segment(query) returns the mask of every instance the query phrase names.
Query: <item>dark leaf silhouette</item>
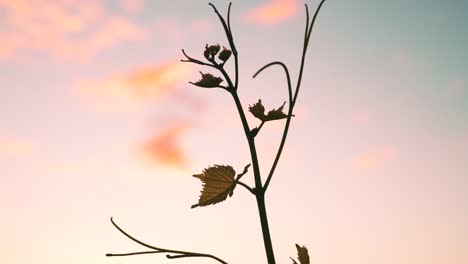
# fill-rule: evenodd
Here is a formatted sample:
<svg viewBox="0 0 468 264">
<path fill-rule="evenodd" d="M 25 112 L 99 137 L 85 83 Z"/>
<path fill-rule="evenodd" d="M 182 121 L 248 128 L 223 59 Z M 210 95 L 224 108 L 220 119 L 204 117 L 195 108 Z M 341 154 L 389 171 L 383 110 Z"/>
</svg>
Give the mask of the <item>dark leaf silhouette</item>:
<svg viewBox="0 0 468 264">
<path fill-rule="evenodd" d="M 223 81 L 220 77 L 216 77 L 209 73 L 204 73 L 200 72 L 200 73 L 202 76 L 201 80 L 200 80 L 196 82 L 195 83 L 191 82 L 190 83 L 197 86 L 205 88 L 212 88 L 219 87 L 220 83 Z"/>
<path fill-rule="evenodd" d="M 220 45 L 219 44 L 215 45 L 212 45 L 208 46 L 208 44 L 206 44 L 204 54 L 205 58 L 209 60 L 212 60 L 217 53 L 218 53 L 220 49 Z"/>
<path fill-rule="evenodd" d="M 286 102 L 284 102 L 282 106 L 281 105 L 278 109 L 274 109 L 270 111 L 269 111 L 267 115 L 265 115 L 265 108 L 262 104 L 262 101 L 259 99 L 257 103 L 256 102 L 253 106 L 249 106 L 249 111 L 257 118 L 264 122 L 269 121 L 283 119 L 288 117 L 283 111 L 284 106 Z"/>
<path fill-rule="evenodd" d="M 236 183 L 234 176 L 235 176 L 235 170 L 231 166 L 223 165 L 215 165 L 212 167 L 210 167 L 204 170 L 203 173 L 194 175 L 193 176 L 200 179 L 203 183 L 203 189 L 200 196 L 198 203 L 191 207 L 194 208 L 200 206 L 205 206 L 218 203 L 224 201 L 228 195 L 232 196 Z"/>
<path fill-rule="evenodd" d="M 310 264 L 310 261 L 307 248 L 304 246 L 299 246 L 297 243 L 296 246 L 298 253 L 298 259 L 300 264 Z M 291 258 L 294 264 L 298 264 L 295 260 Z"/>
<path fill-rule="evenodd" d="M 233 52 L 225 47 L 223 47 L 223 50 L 219 53 L 218 57 L 221 61 L 226 62 L 230 57 L 232 53 Z"/>
</svg>

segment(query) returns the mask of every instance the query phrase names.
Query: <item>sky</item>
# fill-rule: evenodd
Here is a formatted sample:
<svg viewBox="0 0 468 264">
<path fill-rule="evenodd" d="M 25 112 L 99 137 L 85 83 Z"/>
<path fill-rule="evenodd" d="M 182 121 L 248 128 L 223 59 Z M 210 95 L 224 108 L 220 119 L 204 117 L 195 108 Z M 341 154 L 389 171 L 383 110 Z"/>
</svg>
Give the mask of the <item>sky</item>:
<svg viewBox="0 0 468 264">
<path fill-rule="evenodd" d="M 0 262 L 11 264 L 48 264 L 207 263 L 207 259 L 166 260 L 163 255 L 150 255 L 108 258 L 105 254 L 146 250 L 119 233 L 110 223 L 110 217 L 132 235 L 154 246 L 213 254 L 231 263 L 266 263 L 255 198 L 240 186 L 225 202 L 212 206 L 190 209 L 198 200 L 203 183 L 191 176 L 214 164 L 231 165 L 239 174 L 250 161 L 248 147 L 232 97 L 221 89 L 205 89 L 189 85 L 210 69 L 180 62 L 182 48 L 193 57 L 202 58 L 205 44 L 228 45 L 222 27 L 207 1 L 120 0 L 84 1 L 58 0 L 0 0 L 0 205 L 3 213 L 0 219 Z M 286 146 L 266 197 L 272 239 L 277 263 L 291 263 L 290 257 L 296 256 L 295 243 L 308 246 L 311 263 L 330 264 L 396 263 L 403 264 L 468 264 L 468 68 L 467 1 L 400 0 L 388 1 L 362 0 L 350 1 L 328 0 L 323 7 L 312 34 L 300 93 Z M 270 61 L 281 60 L 289 66 L 293 83 L 297 80 L 305 22 L 304 1 L 296 0 L 235 1 L 232 6 L 231 25 L 239 54 L 240 71 L 239 94 L 245 111 L 260 98 L 267 109 L 277 108 L 288 98 L 285 77 L 279 68 L 271 68 L 252 80 L 255 71 Z M 256 138 L 261 172 L 265 179 L 277 150 L 285 121 L 267 123 Z M 223 15 L 227 11 L 228 1 L 213 1 Z M 251 170 L 243 179 L 248 184 L 254 184 Z M 250 127 L 260 123 L 247 112 Z M 319 1 L 307 0 L 313 11 Z M 232 60 L 225 67 L 233 74 Z"/>
</svg>

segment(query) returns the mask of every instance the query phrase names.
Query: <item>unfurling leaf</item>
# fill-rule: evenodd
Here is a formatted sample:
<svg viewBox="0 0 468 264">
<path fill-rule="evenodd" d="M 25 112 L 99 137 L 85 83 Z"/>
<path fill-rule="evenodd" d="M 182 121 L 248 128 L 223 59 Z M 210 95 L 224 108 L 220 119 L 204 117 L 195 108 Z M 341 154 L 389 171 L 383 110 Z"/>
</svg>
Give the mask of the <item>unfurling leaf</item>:
<svg viewBox="0 0 468 264">
<path fill-rule="evenodd" d="M 310 261 L 307 248 L 304 246 L 299 246 L 297 243 L 296 246 L 298 253 L 298 259 L 300 264 L 310 264 Z M 298 264 L 295 260 L 291 258 L 294 264 Z"/>
<path fill-rule="evenodd" d="M 207 60 L 209 60 L 213 59 L 215 55 L 219 52 L 220 48 L 220 46 L 219 44 L 215 45 L 210 45 L 209 47 L 207 43 L 205 47 L 204 55 Z"/>
<path fill-rule="evenodd" d="M 227 198 L 228 194 L 232 196 L 236 183 L 235 178 L 234 180 L 235 173 L 234 169 L 230 166 L 222 165 L 215 165 L 212 167 L 210 167 L 204 170 L 203 173 L 194 175 L 193 176 L 200 179 L 203 183 L 203 189 L 200 196 L 198 203 L 192 206 L 192 208 L 199 206 L 205 206 L 218 203 L 223 201 Z"/>
<path fill-rule="evenodd" d="M 253 106 L 249 106 L 249 111 L 257 118 L 264 122 L 269 121 L 283 119 L 288 117 L 283 111 L 284 106 L 286 102 L 284 102 L 282 106 L 277 109 L 272 109 L 274 110 L 269 111 L 267 115 L 265 115 L 265 109 L 260 99 L 259 99 L 257 103 L 256 102 Z"/>
<path fill-rule="evenodd" d="M 265 109 L 262 103 L 260 98 L 257 103 L 256 102 L 253 106 L 249 106 L 249 110 L 252 114 L 255 117 L 263 121 L 264 121 L 266 117 L 264 111 L 265 113 Z"/>
<path fill-rule="evenodd" d="M 280 119 L 287 118 L 287 115 L 282 111 L 286 102 L 284 102 L 282 106 L 277 109 L 272 109 L 274 110 L 269 111 L 266 117 L 267 120 L 266 121 L 276 120 Z"/>
<path fill-rule="evenodd" d="M 219 53 L 218 57 L 221 61 L 226 62 L 230 57 L 232 53 L 233 52 L 225 47 L 223 47 L 223 50 Z"/>
<path fill-rule="evenodd" d="M 190 82 L 190 83 L 197 86 L 205 88 L 212 88 L 219 87 L 220 83 L 223 81 L 220 77 L 216 77 L 209 73 L 205 73 L 200 72 L 200 73 L 202 76 L 202 77 L 199 81 L 195 82 L 196 83 Z"/>
</svg>

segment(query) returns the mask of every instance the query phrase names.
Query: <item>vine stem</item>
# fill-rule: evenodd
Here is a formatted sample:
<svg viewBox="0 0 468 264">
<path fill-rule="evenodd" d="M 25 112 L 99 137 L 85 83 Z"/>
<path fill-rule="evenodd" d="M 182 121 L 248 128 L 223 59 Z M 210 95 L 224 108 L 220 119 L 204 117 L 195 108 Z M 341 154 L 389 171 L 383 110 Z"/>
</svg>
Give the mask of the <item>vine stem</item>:
<svg viewBox="0 0 468 264">
<path fill-rule="evenodd" d="M 273 249 L 268 220 L 266 209 L 265 200 L 265 192 L 263 188 L 261 178 L 257 154 L 256 147 L 253 135 L 252 135 L 241 103 L 236 90 L 231 93 L 234 100 L 244 129 L 245 135 L 247 139 L 250 151 L 252 162 L 255 184 L 255 188 L 254 190 L 258 208 L 261 226 L 265 250 L 266 251 L 267 259 L 269 264 L 275 264 L 274 250 Z"/>
<path fill-rule="evenodd" d="M 124 256 L 140 255 L 144 254 L 148 254 L 167 253 L 166 257 L 170 259 L 178 258 L 195 257 L 204 257 L 213 259 L 223 264 L 229 264 L 221 259 L 213 255 L 209 254 L 193 252 L 184 251 L 167 249 L 153 246 L 143 242 L 137 239 L 126 232 L 119 226 L 115 222 L 111 217 L 111 222 L 114 226 L 117 229 L 124 235 L 128 238 L 136 243 L 141 245 L 147 248 L 152 249 L 151 251 L 146 251 L 127 253 L 116 254 L 110 253 L 105 254 L 107 257 Z M 174 254 L 176 255 L 169 255 Z"/>
<path fill-rule="evenodd" d="M 312 31 L 317 17 L 321 8 L 326 0 L 321 0 L 321 1 L 316 10 L 312 21 L 309 26 L 309 16 L 308 7 L 305 3 L 306 17 L 306 27 L 304 39 L 303 49 L 298 79 L 296 84 L 296 88 L 292 100 L 290 99 L 288 114 L 282 137 L 276 156 L 264 185 L 263 188 L 266 191 L 271 181 L 273 175 L 278 163 L 287 138 L 292 116 L 293 116 L 293 110 L 296 103 L 302 80 L 303 72 L 307 50 Z M 274 62 L 276 63 L 271 63 L 261 68 L 262 70 L 279 62 Z M 288 71 L 286 67 L 282 65 L 286 72 L 289 80 L 289 75 Z M 288 84 L 289 88 L 289 92 L 291 92 L 290 84 Z M 256 76 L 260 71 L 255 74 Z"/>
</svg>

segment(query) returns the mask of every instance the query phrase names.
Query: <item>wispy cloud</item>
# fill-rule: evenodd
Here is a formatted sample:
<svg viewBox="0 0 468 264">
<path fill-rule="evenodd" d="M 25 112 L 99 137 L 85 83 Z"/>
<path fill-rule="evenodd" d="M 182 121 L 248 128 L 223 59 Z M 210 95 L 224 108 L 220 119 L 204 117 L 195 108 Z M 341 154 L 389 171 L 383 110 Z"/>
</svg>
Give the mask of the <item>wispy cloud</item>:
<svg viewBox="0 0 468 264">
<path fill-rule="evenodd" d="M 132 41 L 145 39 L 146 31 L 125 17 L 109 10 L 103 5 L 95 1 L 75 1 L 57 0 L 53 1 L 41 0 L 32 1 L 22 0 L 11 1 L 7 0 L 0 0 L 0 9 L 3 13 L 0 17 L 0 24 L 3 25 L 0 34 L 0 39 L 8 41 L 0 46 L 0 58 L 9 58 L 22 53 L 24 51 L 36 51 L 43 52 L 57 59 L 76 60 L 85 60 L 96 53 L 123 41 Z"/>
<path fill-rule="evenodd" d="M 98 108 L 106 110 L 118 109 L 131 110 L 140 105 L 151 102 L 164 96 L 174 88 L 182 81 L 186 81 L 191 72 L 189 65 L 179 62 L 171 62 L 160 65 L 141 68 L 123 74 L 119 73 L 102 80 L 94 81 L 82 81 L 78 82 L 77 87 L 78 92 L 94 103 Z"/>
<path fill-rule="evenodd" d="M 147 141 L 143 146 L 143 150 L 144 154 L 154 162 L 159 165 L 170 167 L 179 168 L 185 168 L 188 163 L 187 157 L 183 148 L 181 145 L 181 136 L 191 127 L 191 123 L 180 121 L 182 122 L 177 122 L 169 126 L 162 131 L 161 131 Z"/>
<path fill-rule="evenodd" d="M 248 22 L 259 24 L 268 25 L 272 25 L 284 22 L 294 16 L 298 13 L 299 6 L 297 0 L 271 0 L 268 2 L 263 4 L 256 7 L 248 12 L 246 18 Z"/>
<path fill-rule="evenodd" d="M 361 154 L 354 158 L 352 162 L 352 167 L 357 170 L 362 171 L 367 171 L 377 169 L 383 166 L 394 158 L 396 154 L 395 148 L 390 146 L 384 146 L 377 148 L 368 152 Z"/>
</svg>

